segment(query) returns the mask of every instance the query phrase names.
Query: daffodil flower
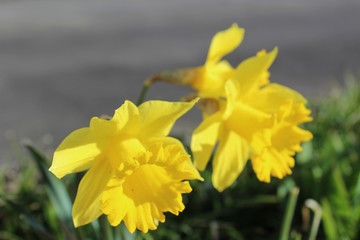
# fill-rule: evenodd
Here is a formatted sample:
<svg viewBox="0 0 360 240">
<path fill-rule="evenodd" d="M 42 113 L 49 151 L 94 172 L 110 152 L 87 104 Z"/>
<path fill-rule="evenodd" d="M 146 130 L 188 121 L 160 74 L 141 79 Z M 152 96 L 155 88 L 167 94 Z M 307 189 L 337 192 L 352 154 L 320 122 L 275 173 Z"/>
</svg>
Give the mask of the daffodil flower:
<svg viewBox="0 0 360 240">
<path fill-rule="evenodd" d="M 306 102 L 305 98 L 295 91 L 281 85 L 269 82 L 269 74 L 268 70 L 277 55 L 277 48 L 269 53 L 262 51 L 255 56 L 243 61 L 236 69 L 232 77 L 226 80 L 225 87 L 225 98 L 208 99 L 202 100 L 211 104 L 203 104 L 203 111 L 207 113 L 207 106 L 211 106 L 210 114 L 204 114 L 205 118 L 193 133 L 191 146 L 193 153 L 196 167 L 200 170 L 204 170 L 215 148 L 216 148 L 213 163 L 212 181 L 214 186 L 217 190 L 222 191 L 231 185 L 242 171 L 247 161 L 251 159 L 254 171 L 260 181 L 270 182 L 271 175 L 280 179 L 291 173 L 291 169 L 294 165 L 294 153 L 301 151 L 301 142 L 309 140 L 313 137 L 311 133 L 300 128 L 299 125 L 305 122 L 311 121 L 310 112 L 305 106 Z"/>
<path fill-rule="evenodd" d="M 244 33 L 244 29 L 239 27 L 234 23 L 230 28 L 219 32 L 213 37 L 210 45 L 207 58 L 204 65 L 197 67 L 179 69 L 171 71 L 164 71 L 154 75 L 149 81 L 152 82 L 161 81 L 189 86 L 195 89 L 200 97 L 217 97 L 225 95 L 225 80 L 231 77 L 234 73 L 234 69 L 229 62 L 223 59 L 223 57 L 230 53 L 240 45 L 243 39 Z"/>
<path fill-rule="evenodd" d="M 165 211 L 177 215 L 184 209 L 182 198 L 182 193 L 188 193 L 192 190 L 187 180 L 196 179 L 202 179 L 198 172 L 192 163 L 181 142 L 171 137 L 167 137 L 177 119 L 194 106 L 196 100 L 189 103 L 173 103 L 161 101 L 149 101 L 142 104 L 138 107 L 128 100 L 114 112 L 114 116 L 109 120 L 95 117 L 91 119 L 89 127 L 78 129 L 67 136 L 55 151 L 52 164 L 49 170 L 60 179 L 67 174 L 88 170 L 79 185 L 72 212 L 74 224 L 76 227 L 90 223 L 104 213 L 112 226 L 116 226 L 123 221 L 130 232 L 134 232 L 136 228 L 144 232 L 158 228 L 156 223 L 165 221 Z"/>
</svg>

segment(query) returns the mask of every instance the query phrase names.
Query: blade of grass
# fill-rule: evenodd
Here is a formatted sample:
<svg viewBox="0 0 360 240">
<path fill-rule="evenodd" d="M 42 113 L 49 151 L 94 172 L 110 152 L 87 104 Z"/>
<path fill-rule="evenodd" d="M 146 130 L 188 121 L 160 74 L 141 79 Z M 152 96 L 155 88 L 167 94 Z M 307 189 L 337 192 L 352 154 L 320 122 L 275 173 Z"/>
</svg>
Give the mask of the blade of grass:
<svg viewBox="0 0 360 240">
<path fill-rule="evenodd" d="M 319 203 L 316 201 L 312 199 L 306 199 L 304 208 L 305 207 L 312 210 L 314 213 L 313 221 L 311 227 L 309 237 L 308 239 L 311 240 L 315 240 L 318 232 L 320 223 L 322 216 L 322 209 Z"/>
<path fill-rule="evenodd" d="M 286 206 L 284 219 L 283 220 L 280 235 L 280 240 L 288 240 L 290 235 L 290 233 L 291 225 L 295 210 L 297 200 L 299 193 L 299 188 L 295 187 L 290 191 L 289 196 L 289 198 Z"/>
<path fill-rule="evenodd" d="M 21 219 L 27 223 L 40 239 L 46 239 L 50 240 L 55 239 L 48 231 L 44 225 L 39 221 L 33 217 L 33 215 L 20 205 L 13 201 L 7 198 L 6 196 L 0 195 L 0 198 L 5 202 L 18 214 L 19 214 L 20 219 Z"/>
<path fill-rule="evenodd" d="M 51 202 L 58 216 L 66 225 L 69 229 L 73 228 L 71 217 L 71 213 L 72 205 L 70 197 L 64 184 L 48 171 L 50 161 L 41 153 L 31 145 L 24 145 L 30 153 L 44 181 L 47 188 L 48 195 Z"/>
<path fill-rule="evenodd" d="M 321 202 L 321 203 L 323 207 L 323 224 L 325 233 L 328 239 L 333 240 L 339 239 L 339 234 L 337 230 L 337 225 L 335 220 L 333 216 L 333 214 L 330 203 L 329 202 L 325 197 Z"/>
</svg>

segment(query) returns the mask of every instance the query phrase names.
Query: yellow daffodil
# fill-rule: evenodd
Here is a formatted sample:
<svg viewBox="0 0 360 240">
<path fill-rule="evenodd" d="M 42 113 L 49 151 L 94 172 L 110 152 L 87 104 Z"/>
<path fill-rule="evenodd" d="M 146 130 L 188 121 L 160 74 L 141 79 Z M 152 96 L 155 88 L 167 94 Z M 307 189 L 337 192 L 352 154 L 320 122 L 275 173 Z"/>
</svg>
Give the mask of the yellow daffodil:
<svg viewBox="0 0 360 240">
<path fill-rule="evenodd" d="M 137 107 L 132 102 L 127 101 L 115 111 L 114 116 L 109 120 L 95 117 L 91 119 L 89 127 L 79 129 L 67 136 L 55 151 L 50 171 L 60 178 L 70 173 L 88 170 L 79 185 L 72 212 L 74 224 L 77 227 L 91 222 L 103 214 L 107 215 L 110 224 L 116 226 L 123 221 L 130 232 L 134 232 L 136 228 L 144 232 L 158 228 L 156 223 L 165 221 L 164 211 L 177 215 L 184 209 L 182 198 L 182 193 L 188 193 L 192 190 L 187 180 L 196 179 L 202 180 L 180 141 L 167 136 L 176 120 L 195 105 L 196 100 L 189 103 L 173 103 L 161 101 L 152 101 L 146 102 Z"/>
<path fill-rule="evenodd" d="M 189 86 L 197 90 L 200 97 L 218 97 L 225 94 L 224 89 L 225 80 L 231 77 L 234 72 L 234 68 L 226 60 L 222 60 L 223 57 L 231 52 L 241 44 L 244 34 L 244 28 L 239 28 L 237 24 L 233 24 L 230 28 L 223 31 L 218 32 L 213 38 L 210 45 L 207 58 L 205 64 L 199 67 L 179 69 L 172 71 L 165 71 L 154 75 L 150 80 L 150 82 L 161 81 L 185 85 Z"/>
<path fill-rule="evenodd" d="M 248 159 L 251 159 L 254 171 L 260 181 L 270 182 L 271 176 L 282 178 L 291 173 L 291 169 L 294 165 L 294 153 L 301 151 L 300 143 L 312 139 L 311 133 L 297 126 L 305 122 L 311 121 L 310 112 L 305 106 L 306 100 L 297 92 L 279 84 L 270 83 L 268 70 L 277 55 L 277 48 L 269 53 L 262 51 L 255 56 L 244 61 L 237 67 L 233 76 L 225 82 L 225 98 L 207 99 L 203 100 L 204 120 L 193 133 L 191 146 L 194 156 L 195 164 L 199 170 L 204 170 L 217 143 L 218 145 L 214 154 L 212 179 L 214 187 L 221 192 L 233 183 L 242 171 Z"/>
</svg>

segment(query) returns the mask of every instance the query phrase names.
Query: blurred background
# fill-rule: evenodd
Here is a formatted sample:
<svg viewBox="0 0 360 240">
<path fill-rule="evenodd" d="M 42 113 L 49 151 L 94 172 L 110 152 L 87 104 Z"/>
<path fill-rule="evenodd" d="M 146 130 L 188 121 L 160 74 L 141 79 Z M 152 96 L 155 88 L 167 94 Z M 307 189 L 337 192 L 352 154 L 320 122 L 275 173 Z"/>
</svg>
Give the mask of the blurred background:
<svg viewBox="0 0 360 240">
<path fill-rule="evenodd" d="M 16 145 L 25 138 L 31 139 L 38 146 L 50 149 L 57 146 L 62 139 L 73 130 L 87 125 L 91 116 L 109 115 L 127 99 L 135 101 L 146 78 L 157 71 L 175 68 L 200 65 L 204 63 L 211 38 L 217 31 L 225 29 L 235 22 L 246 29 L 245 41 L 228 59 L 234 64 L 264 48 L 269 50 L 278 45 L 280 53 L 271 70 L 271 80 L 292 87 L 311 99 L 317 99 L 326 95 L 330 88 L 342 85 L 343 76 L 347 73 L 358 73 L 360 68 L 360 2 L 356 0 L 300 0 L 257 0 L 200 0 L 196 1 L 136 0 L 132 1 L 64 0 L 60 1 L 30 0 L 0 1 L 0 163 L 7 164 L 14 163 Z M 177 100 L 187 93 L 189 89 L 157 83 L 149 92 L 147 99 Z M 178 129 L 188 125 L 189 132 L 198 123 L 193 117 L 199 114 L 194 109 L 192 113 L 179 122 Z"/>
</svg>

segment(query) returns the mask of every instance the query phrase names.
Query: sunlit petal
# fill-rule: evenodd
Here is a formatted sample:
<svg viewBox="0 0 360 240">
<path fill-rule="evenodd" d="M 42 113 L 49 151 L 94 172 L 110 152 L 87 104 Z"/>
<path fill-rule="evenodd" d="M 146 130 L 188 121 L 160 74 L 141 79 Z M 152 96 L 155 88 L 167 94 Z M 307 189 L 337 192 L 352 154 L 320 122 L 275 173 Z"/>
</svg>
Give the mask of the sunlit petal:
<svg viewBox="0 0 360 240">
<path fill-rule="evenodd" d="M 244 36 L 244 32 L 245 32 L 243 28 L 239 28 L 237 24 L 233 24 L 230 28 L 223 31 L 218 32 L 213 38 L 210 45 L 207 59 L 206 63 L 209 64 L 215 63 L 219 61 L 222 57 L 231 52 L 240 45 L 242 41 Z"/>
<path fill-rule="evenodd" d="M 244 138 L 248 141 L 250 141 L 254 133 L 259 130 L 270 125 L 271 123 L 271 115 L 263 112 L 251 107 L 243 102 L 237 101 L 234 105 L 231 115 L 226 119 L 225 123 L 228 128 L 231 129 Z"/>
<path fill-rule="evenodd" d="M 269 53 L 263 54 L 249 58 L 240 63 L 238 67 L 236 68 L 235 73 L 232 80 L 235 84 L 238 90 L 239 97 L 242 98 L 246 97 L 246 95 L 251 93 L 263 85 L 264 81 L 263 77 L 273 62 L 278 52 L 277 47 Z"/>
<path fill-rule="evenodd" d="M 250 148 L 247 142 L 239 135 L 232 131 L 226 131 L 224 130 L 220 136 L 220 142 L 218 148 L 214 157 L 213 166 L 213 172 L 212 179 L 214 187 L 219 191 L 223 191 L 223 190 L 231 185 L 239 175 L 242 171 L 249 157 Z"/>
<path fill-rule="evenodd" d="M 192 108 L 198 100 L 198 98 L 190 102 L 180 102 L 172 103 L 174 102 L 156 101 L 149 101 L 144 103 L 139 106 L 139 110 L 141 118 L 141 123 L 142 127 L 139 133 L 142 136 L 154 137 L 159 136 L 164 136 L 168 135 L 176 120 Z"/>
<path fill-rule="evenodd" d="M 129 134 L 127 135 L 133 134 L 137 134 L 136 128 L 137 129 L 138 129 L 139 119 L 139 111 L 136 105 L 130 101 L 125 101 L 123 105 L 116 110 L 112 119 L 116 124 L 119 131 L 123 130 L 125 132 L 122 134 Z"/>
<path fill-rule="evenodd" d="M 191 147 L 194 158 L 194 163 L 196 167 L 200 170 L 204 170 L 211 156 L 213 150 L 217 141 L 221 118 L 221 113 L 216 113 L 206 118 L 194 131 L 192 136 Z"/>
<path fill-rule="evenodd" d="M 292 173 L 291 168 L 294 166 L 295 162 L 292 155 L 288 151 L 284 150 L 277 149 L 273 147 L 271 142 L 273 137 L 270 130 L 265 130 L 255 134 L 252 143 L 252 145 L 255 150 L 251 160 L 252 162 L 253 168 L 259 180 L 265 182 L 270 182 L 272 176 L 276 177 L 280 179 Z"/>
<path fill-rule="evenodd" d="M 92 166 L 94 159 L 100 152 L 97 146 L 96 139 L 91 134 L 88 128 L 83 128 L 73 132 L 65 138 L 55 151 L 52 164 L 49 170 L 56 176 L 59 178 L 61 178 L 67 174 L 82 171 L 87 169 Z"/>
<path fill-rule="evenodd" d="M 100 203 L 102 196 L 102 194 L 107 184 L 107 183 L 114 173 L 114 172 L 109 163 L 102 158 L 98 158 L 92 167 L 85 175 L 82 179 L 79 185 L 72 212 L 74 225 L 77 227 L 91 222 L 100 216 L 102 213 L 100 209 Z"/>
<path fill-rule="evenodd" d="M 90 128 L 93 135 L 99 140 L 104 139 L 108 139 L 119 135 L 119 132 L 122 131 L 122 134 L 136 134 L 137 125 L 139 121 L 139 113 L 137 107 L 133 103 L 129 101 L 125 101 L 123 105 L 118 108 L 111 119 L 104 119 L 96 117 L 93 117 L 90 122 Z"/>
<path fill-rule="evenodd" d="M 255 108 L 268 113 L 272 113 L 276 112 L 279 108 L 289 101 L 296 103 L 300 103 L 305 104 L 306 100 L 303 96 L 294 90 L 284 86 L 275 83 L 271 83 L 256 92 L 256 100 L 253 99 L 254 95 L 244 99 L 249 105 Z"/>
</svg>

